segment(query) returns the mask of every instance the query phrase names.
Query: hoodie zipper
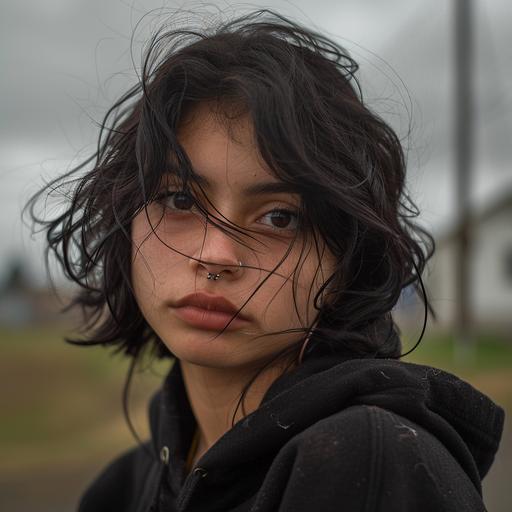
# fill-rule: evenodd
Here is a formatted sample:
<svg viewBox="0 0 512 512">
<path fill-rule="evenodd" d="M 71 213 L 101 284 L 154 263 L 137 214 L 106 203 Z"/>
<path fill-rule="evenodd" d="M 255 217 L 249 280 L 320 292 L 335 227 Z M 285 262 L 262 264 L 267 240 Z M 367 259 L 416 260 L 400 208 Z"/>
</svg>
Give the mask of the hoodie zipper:
<svg viewBox="0 0 512 512">
<path fill-rule="evenodd" d="M 200 480 L 202 480 L 208 473 L 206 469 L 198 466 L 199 467 L 195 467 L 185 481 L 177 502 L 177 507 L 178 511 L 184 511 L 190 500 L 191 496 L 195 490 Z"/>
</svg>

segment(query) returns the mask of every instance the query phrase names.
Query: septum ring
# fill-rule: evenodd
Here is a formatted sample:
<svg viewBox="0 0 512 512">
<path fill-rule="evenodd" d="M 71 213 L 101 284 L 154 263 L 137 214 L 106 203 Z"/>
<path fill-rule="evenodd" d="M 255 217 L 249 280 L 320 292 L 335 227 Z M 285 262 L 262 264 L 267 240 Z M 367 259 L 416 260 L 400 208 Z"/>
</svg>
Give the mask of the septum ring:
<svg viewBox="0 0 512 512">
<path fill-rule="evenodd" d="M 212 280 L 212 279 L 216 281 L 216 280 L 220 279 L 221 275 L 220 275 L 223 271 L 219 272 L 221 273 L 216 274 L 209 272 L 208 271 L 207 278 L 208 280 Z M 241 269 L 242 265 L 242 263 L 239 259 L 239 268 L 237 272 Z"/>
</svg>

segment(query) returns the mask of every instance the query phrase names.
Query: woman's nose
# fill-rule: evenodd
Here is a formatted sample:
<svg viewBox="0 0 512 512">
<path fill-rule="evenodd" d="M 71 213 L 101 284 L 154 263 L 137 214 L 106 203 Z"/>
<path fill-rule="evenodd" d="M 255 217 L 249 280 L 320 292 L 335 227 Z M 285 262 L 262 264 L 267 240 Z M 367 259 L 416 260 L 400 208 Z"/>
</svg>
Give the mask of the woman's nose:
<svg viewBox="0 0 512 512">
<path fill-rule="evenodd" d="M 240 272 L 240 250 L 241 244 L 233 239 L 234 235 L 230 233 L 225 233 L 221 228 L 208 224 L 205 229 L 204 237 L 199 242 L 199 247 L 195 254 L 190 259 L 190 263 L 194 271 L 201 271 L 201 267 L 206 274 L 209 272 L 217 274 L 230 270 L 232 274 Z"/>
</svg>

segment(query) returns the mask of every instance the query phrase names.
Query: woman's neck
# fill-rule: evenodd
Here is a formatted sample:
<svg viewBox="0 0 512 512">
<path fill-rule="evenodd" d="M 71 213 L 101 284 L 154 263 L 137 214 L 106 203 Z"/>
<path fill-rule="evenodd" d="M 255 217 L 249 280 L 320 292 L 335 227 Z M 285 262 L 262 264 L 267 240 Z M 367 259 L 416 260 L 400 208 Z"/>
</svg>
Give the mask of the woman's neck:
<svg viewBox="0 0 512 512">
<path fill-rule="evenodd" d="M 193 458 L 193 464 L 225 433 L 232 428 L 232 419 L 236 408 L 237 412 L 233 424 L 258 408 L 267 390 L 277 377 L 283 372 L 283 368 L 273 368 L 262 372 L 249 388 L 244 400 L 245 416 L 243 412 L 241 405 L 237 408 L 241 393 L 243 389 L 256 372 L 256 368 L 250 371 L 246 370 L 223 368 L 212 368 L 195 365 L 184 361 L 180 361 L 183 378 L 190 405 L 196 419 L 199 438 L 196 452 Z"/>
</svg>

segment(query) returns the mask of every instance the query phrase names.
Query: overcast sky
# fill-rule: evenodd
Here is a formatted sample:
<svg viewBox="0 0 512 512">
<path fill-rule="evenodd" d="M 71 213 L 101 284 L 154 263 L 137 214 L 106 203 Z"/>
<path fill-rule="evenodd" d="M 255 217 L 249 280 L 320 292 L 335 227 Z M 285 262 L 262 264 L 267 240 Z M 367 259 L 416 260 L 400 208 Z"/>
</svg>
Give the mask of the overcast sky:
<svg viewBox="0 0 512 512">
<path fill-rule="evenodd" d="M 93 150 L 97 133 L 96 123 L 116 97 L 137 80 L 132 57 L 137 67 L 141 60 L 141 45 L 158 22 L 158 9 L 180 9 L 196 13 L 207 9 L 209 13 L 241 14 L 255 8 L 268 7 L 324 32 L 343 44 L 360 63 L 364 93 L 371 106 L 388 120 L 404 139 L 409 161 L 409 186 L 422 211 L 421 221 L 437 232 L 453 219 L 454 180 L 452 146 L 453 93 L 452 0 L 338 0 L 249 2 L 167 2 L 152 0 L 24 0 L 0 3 L 1 58 L 0 107 L 0 259 L 5 262 L 12 257 L 22 258 L 30 264 L 35 279 L 42 280 L 42 243 L 40 235 L 31 240 L 29 229 L 21 225 L 20 210 L 27 198 L 47 179 L 68 168 Z M 476 53 L 475 58 L 476 124 L 474 200 L 481 204 L 512 185 L 511 157 L 512 57 L 512 16 L 509 2 L 505 0 L 475 2 Z M 154 10 L 141 20 L 130 53 L 130 41 L 134 28 L 144 14 Z M 183 13 L 182 19 L 195 19 Z"/>
</svg>

